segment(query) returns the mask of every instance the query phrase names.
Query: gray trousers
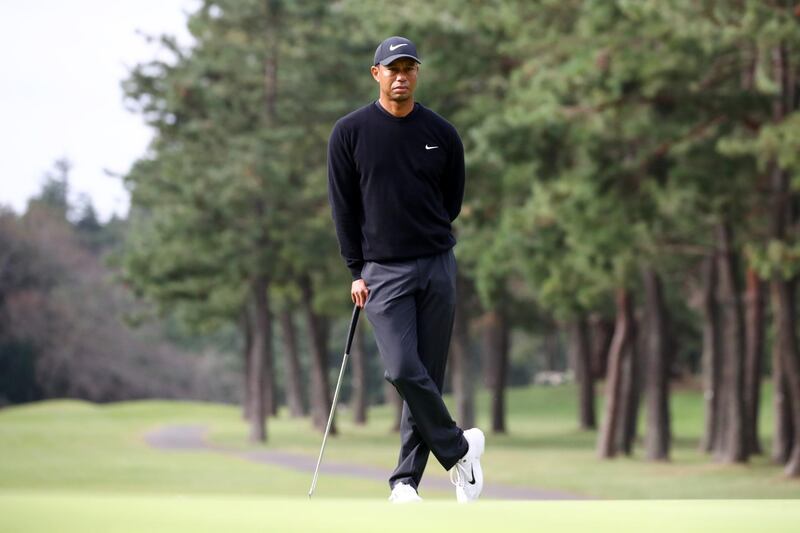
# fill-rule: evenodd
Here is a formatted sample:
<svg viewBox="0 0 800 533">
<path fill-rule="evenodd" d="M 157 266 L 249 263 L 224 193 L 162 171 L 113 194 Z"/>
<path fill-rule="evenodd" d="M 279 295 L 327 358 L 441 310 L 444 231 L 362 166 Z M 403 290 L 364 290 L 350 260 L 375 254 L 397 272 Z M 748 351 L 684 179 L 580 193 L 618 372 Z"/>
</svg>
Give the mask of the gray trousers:
<svg viewBox="0 0 800 533">
<path fill-rule="evenodd" d="M 409 260 L 365 262 L 361 275 L 370 290 L 364 309 L 373 328 L 378 347 L 386 369 L 385 378 L 394 385 L 404 401 L 401 422 L 401 445 L 398 464 L 389 479 L 390 487 L 401 481 L 418 488 L 431 451 L 445 469 L 450 470 L 469 448 L 462 431 L 453 420 L 441 396 L 455 309 L 456 260 L 452 249 L 442 253 Z"/>
</svg>

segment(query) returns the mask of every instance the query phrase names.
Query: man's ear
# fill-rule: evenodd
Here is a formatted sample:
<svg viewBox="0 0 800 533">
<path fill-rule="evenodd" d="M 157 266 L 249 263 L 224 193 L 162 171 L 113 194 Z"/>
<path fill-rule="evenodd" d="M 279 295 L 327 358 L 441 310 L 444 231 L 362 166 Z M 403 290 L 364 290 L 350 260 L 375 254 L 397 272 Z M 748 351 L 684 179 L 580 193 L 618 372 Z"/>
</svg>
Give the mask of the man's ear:
<svg viewBox="0 0 800 533">
<path fill-rule="evenodd" d="M 371 69 L 371 73 L 376 82 L 379 82 L 379 75 L 380 71 L 378 66 L 372 66 Z"/>
</svg>

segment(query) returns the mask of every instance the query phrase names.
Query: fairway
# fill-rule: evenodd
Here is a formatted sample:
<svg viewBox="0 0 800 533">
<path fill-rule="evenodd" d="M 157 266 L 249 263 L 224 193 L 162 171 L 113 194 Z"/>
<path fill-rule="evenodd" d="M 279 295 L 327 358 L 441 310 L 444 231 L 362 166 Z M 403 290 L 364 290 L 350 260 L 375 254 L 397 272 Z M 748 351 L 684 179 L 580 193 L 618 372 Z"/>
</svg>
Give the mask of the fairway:
<svg viewBox="0 0 800 533">
<path fill-rule="evenodd" d="M 101 405 L 75 401 L 52 401 L 0 409 L 0 532 L 161 531 L 172 533 L 214 531 L 407 531 L 409 519 L 418 531 L 565 531 L 795 531 L 800 519 L 800 483 L 782 477 L 780 468 L 761 457 L 744 466 L 719 465 L 696 451 L 696 430 L 701 424 L 699 395 L 691 391 L 674 394 L 676 445 L 671 464 L 651 464 L 637 456 L 602 462 L 594 456 L 594 433 L 577 431 L 574 426 L 574 387 L 513 389 L 509 395 L 509 435 L 488 435 L 486 466 L 488 487 L 557 494 L 583 499 L 571 501 L 507 501 L 491 496 L 469 507 L 456 505 L 445 473 L 431 460 L 420 492 L 425 500 L 420 506 L 391 507 L 385 478 L 396 459 L 397 435 L 388 431 L 392 414 L 386 407 L 374 407 L 367 426 L 353 425 L 346 407 L 339 413 L 339 434 L 330 441 L 314 500 L 306 497 L 312 474 L 304 465 L 314 463 L 321 438 L 307 419 L 269 418 L 269 445 L 260 447 L 246 443 L 247 428 L 236 406 L 185 402 L 143 401 Z M 146 436 L 174 427 L 204 427 L 203 448 L 191 440 L 174 449 L 153 447 Z M 477 400 L 482 413 L 487 411 L 485 392 Z M 281 466 L 282 457 L 305 460 Z M 336 471 L 334 465 L 357 467 L 359 474 L 347 469 Z M 271 463 L 254 460 L 264 455 L 274 458 Z"/>
<path fill-rule="evenodd" d="M 374 531 L 403 533 L 412 528 L 416 531 L 491 531 L 516 532 L 539 531 L 566 532 L 707 532 L 711 531 L 740 532 L 795 532 L 800 519 L 800 506 L 781 501 L 762 500 L 716 501 L 698 500 L 688 501 L 482 502 L 463 507 L 455 503 L 433 502 L 410 506 L 392 506 L 384 501 L 335 499 L 319 500 L 213 496 L 164 496 L 43 493 L 37 494 L 16 493 L 0 495 L 0 524 L 4 533 L 57 531 L 63 533 L 98 531 L 113 533 L 153 532 L 194 533 L 228 531 L 240 533 L 252 532 L 325 531 L 333 532 Z"/>
</svg>

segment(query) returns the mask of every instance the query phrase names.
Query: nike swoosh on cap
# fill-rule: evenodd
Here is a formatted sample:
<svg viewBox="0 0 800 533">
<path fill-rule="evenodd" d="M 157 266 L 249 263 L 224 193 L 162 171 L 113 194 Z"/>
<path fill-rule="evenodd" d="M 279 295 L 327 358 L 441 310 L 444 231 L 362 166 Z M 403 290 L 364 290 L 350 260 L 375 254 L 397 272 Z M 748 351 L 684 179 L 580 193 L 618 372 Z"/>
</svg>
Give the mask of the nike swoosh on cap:
<svg viewBox="0 0 800 533">
<path fill-rule="evenodd" d="M 438 145 L 430 146 L 429 147 L 426 143 L 425 148 L 426 150 L 430 150 L 435 149 L 440 147 Z"/>
<path fill-rule="evenodd" d="M 389 50 L 392 51 L 393 51 L 400 47 L 405 46 L 408 44 L 406 43 L 401 43 L 403 44 L 391 45 L 389 46 Z"/>
</svg>

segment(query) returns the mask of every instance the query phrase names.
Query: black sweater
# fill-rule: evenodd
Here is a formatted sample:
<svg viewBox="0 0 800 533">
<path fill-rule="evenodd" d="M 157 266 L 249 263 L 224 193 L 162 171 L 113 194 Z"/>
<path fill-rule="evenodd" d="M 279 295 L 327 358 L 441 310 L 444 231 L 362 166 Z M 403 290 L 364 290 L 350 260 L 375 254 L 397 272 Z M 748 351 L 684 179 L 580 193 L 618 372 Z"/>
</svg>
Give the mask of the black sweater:
<svg viewBox="0 0 800 533">
<path fill-rule="evenodd" d="M 375 101 L 341 118 L 334 126 L 328 143 L 328 194 L 341 252 L 354 279 L 359 279 L 364 260 L 394 260 L 414 258 L 446 251 L 456 245 L 450 224 L 459 214 L 463 198 L 465 175 L 463 146 L 455 127 L 438 115 L 417 102 L 409 115 L 395 118 Z"/>
</svg>

